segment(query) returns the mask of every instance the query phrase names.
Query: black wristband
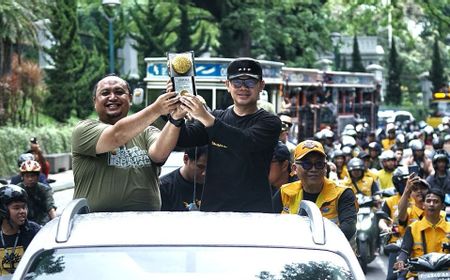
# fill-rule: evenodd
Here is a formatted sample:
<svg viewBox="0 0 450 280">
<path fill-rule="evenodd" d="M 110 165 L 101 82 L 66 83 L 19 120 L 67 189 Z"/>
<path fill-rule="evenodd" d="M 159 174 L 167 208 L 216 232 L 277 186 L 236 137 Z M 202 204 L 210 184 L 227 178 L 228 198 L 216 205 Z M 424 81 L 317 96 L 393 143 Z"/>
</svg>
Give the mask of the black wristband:
<svg viewBox="0 0 450 280">
<path fill-rule="evenodd" d="M 173 119 L 173 118 L 169 113 L 168 118 L 169 122 L 175 126 L 177 127 L 181 127 L 185 122 L 185 119 L 183 118 L 177 120 Z"/>
</svg>

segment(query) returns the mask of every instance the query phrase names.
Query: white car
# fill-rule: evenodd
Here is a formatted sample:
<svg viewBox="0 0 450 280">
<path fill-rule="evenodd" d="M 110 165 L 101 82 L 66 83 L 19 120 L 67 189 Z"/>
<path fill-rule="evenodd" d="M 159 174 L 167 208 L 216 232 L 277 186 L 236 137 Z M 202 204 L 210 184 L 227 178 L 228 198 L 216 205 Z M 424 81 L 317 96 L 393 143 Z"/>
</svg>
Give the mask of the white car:
<svg viewBox="0 0 450 280">
<path fill-rule="evenodd" d="M 406 121 L 414 121 L 415 119 L 411 113 L 407 111 L 394 111 L 392 115 L 388 118 L 386 119 L 387 123 L 394 123 L 398 122 L 403 123 Z"/>
<path fill-rule="evenodd" d="M 254 213 L 160 212 L 138 212 L 88 213 L 88 206 L 85 199 L 72 200 L 61 215 L 44 226 L 31 243 L 11 279 L 164 279 L 285 279 L 283 275 L 296 273 L 298 279 L 365 279 L 355 255 L 340 229 L 332 222 L 322 217 L 318 208 L 311 202 L 302 202 L 301 208 L 308 216 Z"/>
</svg>

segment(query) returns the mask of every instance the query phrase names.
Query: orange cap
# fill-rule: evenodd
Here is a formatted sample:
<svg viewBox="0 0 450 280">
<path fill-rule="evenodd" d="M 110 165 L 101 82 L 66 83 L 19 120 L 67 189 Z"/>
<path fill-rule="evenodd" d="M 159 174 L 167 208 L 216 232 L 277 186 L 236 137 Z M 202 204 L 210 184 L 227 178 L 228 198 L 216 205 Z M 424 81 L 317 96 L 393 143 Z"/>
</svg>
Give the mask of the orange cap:
<svg viewBox="0 0 450 280">
<path fill-rule="evenodd" d="M 312 152 L 317 152 L 323 155 L 324 156 L 326 156 L 326 154 L 323 147 L 321 143 L 313 140 L 305 140 L 297 145 L 294 152 L 294 158 L 295 160 L 299 160 L 301 159 L 309 153 Z"/>
</svg>

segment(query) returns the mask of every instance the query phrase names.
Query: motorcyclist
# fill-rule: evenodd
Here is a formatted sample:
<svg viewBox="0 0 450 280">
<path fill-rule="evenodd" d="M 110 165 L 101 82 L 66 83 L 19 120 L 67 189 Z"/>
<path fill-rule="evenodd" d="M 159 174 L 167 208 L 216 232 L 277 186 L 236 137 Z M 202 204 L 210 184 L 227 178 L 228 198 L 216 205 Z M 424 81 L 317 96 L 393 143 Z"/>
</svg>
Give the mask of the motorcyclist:
<svg viewBox="0 0 450 280">
<path fill-rule="evenodd" d="M 50 220 L 56 217 L 56 207 L 54 202 L 52 189 L 38 182 L 38 177 L 41 170 L 41 165 L 36 161 L 28 160 L 21 164 L 20 171 L 24 181 L 19 184 L 19 186 L 26 190 L 29 199 L 28 202 L 28 219 L 29 219 L 43 225 Z"/>
<path fill-rule="evenodd" d="M 403 161 L 404 149 L 402 146 L 398 146 L 396 143 L 394 146 L 392 146 L 391 150 L 394 152 L 396 160 L 396 166 L 403 165 Z"/>
<path fill-rule="evenodd" d="M 367 174 L 371 176 L 376 180 L 378 179 L 378 174 L 377 176 L 378 170 L 372 169 L 370 169 L 370 165 L 371 161 L 370 160 L 370 156 L 367 152 L 363 151 L 362 151 L 356 156 L 359 158 L 362 160 L 363 160 L 366 170 Z"/>
<path fill-rule="evenodd" d="M 0 267 L 0 277 L 6 275 L 14 273 L 17 266 L 29 244 L 40 228 L 38 224 L 27 220 L 27 206 L 28 198 L 25 190 L 15 185 L 10 185 L 0 187 L 0 208 L 1 230 L 0 229 L 1 240 L 0 254 L 2 257 L 2 264 Z"/>
<path fill-rule="evenodd" d="M 382 151 L 381 145 L 379 143 L 375 142 L 370 142 L 368 146 L 369 153 L 371 160 L 370 168 L 378 170 L 382 168 L 380 163 L 379 158 L 378 158 Z"/>
<path fill-rule="evenodd" d="M 24 162 L 27 160 L 35 160 L 35 158 L 33 154 L 31 153 L 24 153 L 19 156 L 17 162 L 17 163 L 19 170 L 23 162 Z M 22 176 L 20 173 L 12 177 L 11 178 L 10 183 L 16 185 L 18 185 L 21 181 L 22 183 Z M 39 175 L 38 181 L 41 183 L 46 185 L 49 186 L 49 182 L 47 180 L 46 175 L 42 172 L 40 172 Z"/>
<path fill-rule="evenodd" d="M 342 150 L 335 150 L 333 154 L 332 155 L 332 160 L 336 167 L 336 173 L 338 177 L 339 180 L 344 180 L 350 178 L 350 176 L 348 172 L 345 160 L 345 156 Z"/>
<path fill-rule="evenodd" d="M 396 129 L 395 124 L 391 123 L 388 123 L 386 126 L 387 137 L 385 138 L 381 141 L 383 149 L 386 150 L 388 150 L 395 144 L 396 140 Z"/>
<path fill-rule="evenodd" d="M 394 170 L 392 180 L 397 193 L 390 197 L 386 198 L 381 208 L 381 210 L 391 219 L 380 219 L 378 224 L 381 232 L 385 233 L 390 235 L 387 243 L 395 243 L 404 233 L 405 228 L 399 225 L 398 216 L 398 205 L 405 188 L 407 180 L 409 176 L 409 169 L 405 166 L 399 166 Z M 393 266 L 395 262 L 399 252 L 390 252 L 388 257 L 387 280 L 391 280 L 396 279 L 396 275 L 394 275 L 393 270 Z M 409 205 L 414 202 L 410 200 Z"/>
<path fill-rule="evenodd" d="M 331 155 L 335 148 L 334 137 L 334 132 L 331 130 L 327 128 L 321 130 L 323 138 L 323 144 L 325 151 L 327 155 Z"/>
<path fill-rule="evenodd" d="M 405 262 L 408 257 L 419 257 L 425 254 L 433 252 L 450 253 L 443 248 L 443 244 L 449 242 L 450 222 L 446 222 L 440 213 L 444 206 L 444 195 L 440 189 L 430 189 L 425 197 L 424 206 L 424 218 L 413 223 L 407 227 L 402 244 L 402 248 L 395 266 L 398 270 L 405 270 Z"/>
<path fill-rule="evenodd" d="M 450 193 L 450 173 L 448 170 L 449 165 L 449 161 L 448 154 L 443 150 L 438 150 L 433 157 L 432 161 L 435 172 L 433 175 L 429 175 L 426 179 L 429 184 L 431 188 L 438 188 L 442 190 L 444 194 Z"/>
<path fill-rule="evenodd" d="M 419 166 L 419 171 L 417 175 L 421 177 L 422 178 L 426 178 L 426 177 L 434 172 L 432 162 L 425 154 L 424 151 L 425 147 L 423 141 L 419 139 L 415 139 L 410 141 L 409 145 L 412 151 L 412 155 L 406 160 L 405 161 L 405 165 L 409 166 L 411 165 L 415 165 Z"/>
<path fill-rule="evenodd" d="M 422 218 L 423 216 L 424 200 L 425 194 L 429 191 L 430 187 L 428 183 L 423 179 L 418 176 L 414 173 L 411 173 L 409 176 L 405 186 L 405 189 L 399 202 L 398 209 L 398 218 L 400 225 L 405 227 L 409 225 L 413 222 Z M 415 203 L 410 202 L 411 197 Z"/>
<path fill-rule="evenodd" d="M 377 174 L 378 178 L 378 182 L 379 186 L 381 189 L 385 189 L 393 187 L 393 180 L 392 182 L 393 173 L 396 167 L 396 160 L 394 152 L 391 150 L 387 150 L 382 152 L 379 158 L 383 167 L 381 170 L 379 170 Z"/>
<path fill-rule="evenodd" d="M 366 123 L 362 124 L 358 124 L 355 128 L 355 129 L 357 133 L 356 138 L 356 142 L 357 146 L 361 147 L 361 149 L 366 150 L 368 146 L 367 136 L 368 128 L 368 124 Z"/>
<path fill-rule="evenodd" d="M 366 169 L 364 163 L 361 159 L 355 157 L 351 159 L 348 163 L 347 167 L 350 175 L 350 180 L 345 181 L 345 185 L 346 185 L 352 188 L 355 194 L 360 193 L 366 196 L 371 196 L 378 192 L 379 188 L 377 183 L 375 179 L 371 176 L 367 174 Z"/>
</svg>

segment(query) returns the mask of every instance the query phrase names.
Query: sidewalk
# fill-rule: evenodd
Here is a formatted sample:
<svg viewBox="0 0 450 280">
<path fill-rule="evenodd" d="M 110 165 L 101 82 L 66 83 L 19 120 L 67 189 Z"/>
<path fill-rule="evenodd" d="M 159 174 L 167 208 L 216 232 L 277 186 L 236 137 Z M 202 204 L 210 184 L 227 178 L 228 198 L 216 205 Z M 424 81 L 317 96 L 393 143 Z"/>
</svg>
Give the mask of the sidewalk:
<svg viewBox="0 0 450 280">
<path fill-rule="evenodd" d="M 49 174 L 49 179 L 51 179 L 55 180 L 55 182 L 50 184 L 50 185 L 55 193 L 56 192 L 75 187 L 74 186 L 73 170 L 69 170 L 59 173 L 53 174 Z"/>
</svg>

